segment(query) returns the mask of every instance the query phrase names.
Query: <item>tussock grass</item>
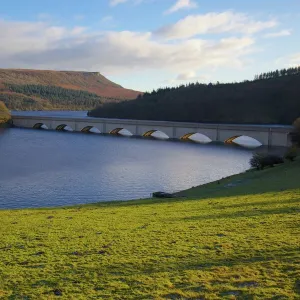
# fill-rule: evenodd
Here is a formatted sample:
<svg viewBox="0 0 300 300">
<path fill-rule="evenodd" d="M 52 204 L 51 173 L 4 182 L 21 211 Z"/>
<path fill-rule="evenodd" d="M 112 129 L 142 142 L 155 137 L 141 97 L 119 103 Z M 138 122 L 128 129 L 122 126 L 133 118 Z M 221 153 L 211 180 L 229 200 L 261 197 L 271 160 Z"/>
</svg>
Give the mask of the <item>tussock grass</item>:
<svg viewBox="0 0 300 300">
<path fill-rule="evenodd" d="M 0 298 L 7 299 L 123 299 L 300 299 L 300 161 L 260 171 L 249 172 L 180 193 L 176 199 L 164 200 L 148 200 L 97 204 L 63 208 L 16 210 L 0 210 Z"/>
</svg>

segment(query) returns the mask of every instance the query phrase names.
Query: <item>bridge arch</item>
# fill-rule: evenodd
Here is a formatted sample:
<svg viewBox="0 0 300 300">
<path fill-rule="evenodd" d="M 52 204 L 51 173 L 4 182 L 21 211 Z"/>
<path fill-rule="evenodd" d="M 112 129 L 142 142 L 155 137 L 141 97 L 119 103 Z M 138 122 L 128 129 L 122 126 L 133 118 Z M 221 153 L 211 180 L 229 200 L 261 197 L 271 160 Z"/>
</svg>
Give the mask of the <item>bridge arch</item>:
<svg viewBox="0 0 300 300">
<path fill-rule="evenodd" d="M 35 129 L 42 129 L 46 130 L 49 128 L 43 123 L 37 123 L 32 127 Z"/>
<path fill-rule="evenodd" d="M 192 132 L 184 135 L 179 139 L 181 140 L 188 141 L 192 141 L 198 143 L 205 144 L 207 144 L 213 141 L 207 136 L 203 134 L 196 132 Z"/>
<path fill-rule="evenodd" d="M 121 128 L 116 128 L 110 131 L 109 134 L 122 136 L 126 136 L 128 137 L 134 135 L 130 132 L 132 131 L 130 131 L 125 128 L 123 128 L 119 127 Z"/>
<path fill-rule="evenodd" d="M 169 136 L 165 133 L 163 131 L 154 129 L 155 130 L 150 130 L 146 132 L 141 136 L 146 137 L 152 137 L 156 139 L 169 139 Z"/>
<path fill-rule="evenodd" d="M 248 148 L 256 148 L 262 146 L 263 144 L 258 140 L 249 136 L 243 135 L 236 135 L 229 138 L 224 141 L 225 144 L 237 145 L 242 146 Z"/>
<path fill-rule="evenodd" d="M 70 132 L 74 130 L 69 126 L 66 124 L 61 124 L 57 126 L 56 129 L 58 131 L 70 131 Z"/>
<path fill-rule="evenodd" d="M 80 130 L 82 131 L 80 132 L 87 133 L 96 133 L 100 134 L 101 133 L 99 129 L 97 127 L 91 126 L 86 126 Z"/>
</svg>

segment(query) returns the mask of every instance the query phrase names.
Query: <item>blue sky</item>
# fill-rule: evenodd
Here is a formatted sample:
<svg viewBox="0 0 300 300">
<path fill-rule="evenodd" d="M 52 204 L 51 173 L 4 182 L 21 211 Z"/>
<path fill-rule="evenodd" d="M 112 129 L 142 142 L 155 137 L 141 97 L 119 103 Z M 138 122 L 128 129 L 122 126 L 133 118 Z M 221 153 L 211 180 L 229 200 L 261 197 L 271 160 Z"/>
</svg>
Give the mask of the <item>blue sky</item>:
<svg viewBox="0 0 300 300">
<path fill-rule="evenodd" d="M 162 86 L 183 84 L 194 81 L 207 82 L 217 82 L 240 81 L 253 78 L 255 74 L 266 71 L 300 64 L 300 0 L 254 0 L 250 1 L 232 0 L 216 0 L 212 1 L 196 0 L 88 0 L 84 1 L 70 0 L 39 1 L 35 0 L 3 0 L 1 4 L 0 17 L 0 68 L 22 68 L 97 71 L 125 87 L 143 91 L 155 89 Z"/>
</svg>

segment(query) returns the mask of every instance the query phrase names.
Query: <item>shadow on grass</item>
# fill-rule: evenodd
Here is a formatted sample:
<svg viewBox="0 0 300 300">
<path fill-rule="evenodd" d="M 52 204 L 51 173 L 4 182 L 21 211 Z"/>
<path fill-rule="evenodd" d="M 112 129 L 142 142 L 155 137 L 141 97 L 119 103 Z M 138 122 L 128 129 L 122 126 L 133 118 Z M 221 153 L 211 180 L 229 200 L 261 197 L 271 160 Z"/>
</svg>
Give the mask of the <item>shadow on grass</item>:
<svg viewBox="0 0 300 300">
<path fill-rule="evenodd" d="M 270 209 L 256 209 L 250 210 L 238 211 L 231 213 L 225 213 L 217 214 L 219 213 L 208 215 L 198 215 L 190 217 L 182 218 L 182 220 L 189 221 L 201 220 L 216 219 L 233 219 L 245 217 L 254 217 L 258 216 L 260 217 L 264 215 L 271 215 L 292 214 L 299 214 L 300 212 L 300 208 L 299 206 L 295 206 L 293 207 L 289 207 Z"/>
<path fill-rule="evenodd" d="M 209 271 L 213 268 L 226 267 L 233 267 L 237 265 L 242 265 L 245 267 L 250 264 L 265 263 L 275 261 L 282 263 L 282 271 L 287 273 L 291 272 L 296 274 L 297 270 L 293 268 L 288 269 L 286 264 L 292 264 L 300 258 L 299 249 L 298 247 L 283 247 L 276 250 L 265 249 L 262 251 L 255 250 L 257 251 L 250 252 L 247 258 L 245 253 L 243 256 L 239 255 L 228 257 L 221 257 L 223 253 L 219 253 L 220 259 L 213 259 L 207 260 L 207 257 L 191 256 L 183 258 L 181 257 L 175 257 L 172 262 L 168 262 L 162 257 L 161 263 L 148 263 L 144 261 L 141 265 L 137 266 L 130 264 L 122 263 L 121 265 L 117 264 L 112 264 L 109 266 L 108 273 L 112 272 L 114 275 L 117 270 L 123 270 L 121 273 L 126 276 L 132 276 L 131 271 L 134 270 L 136 274 L 150 274 L 158 272 L 179 272 L 191 270 L 196 270 Z M 217 250 L 213 249 L 212 248 L 212 257 Z M 223 256 L 227 256 L 225 252 Z M 278 268 L 278 263 L 275 267 Z M 184 259 L 188 260 L 186 263 Z"/>
<path fill-rule="evenodd" d="M 229 204 L 229 205 L 223 202 L 211 202 L 212 205 L 220 206 L 219 208 L 223 209 L 232 208 L 241 208 L 245 207 L 246 208 L 250 206 L 257 207 L 257 206 L 260 207 L 274 205 L 280 204 L 278 205 L 287 204 L 294 204 L 296 203 L 300 205 L 300 190 L 299 192 L 299 198 L 293 199 L 289 199 L 279 200 L 269 199 L 265 201 L 251 201 L 243 203 Z"/>
</svg>

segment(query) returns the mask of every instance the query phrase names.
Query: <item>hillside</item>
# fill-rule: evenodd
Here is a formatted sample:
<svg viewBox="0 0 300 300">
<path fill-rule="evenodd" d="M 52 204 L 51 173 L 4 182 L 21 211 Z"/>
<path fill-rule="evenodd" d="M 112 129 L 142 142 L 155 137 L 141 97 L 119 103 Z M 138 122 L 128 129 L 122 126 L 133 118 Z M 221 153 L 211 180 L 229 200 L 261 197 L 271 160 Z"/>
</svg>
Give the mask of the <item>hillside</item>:
<svg viewBox="0 0 300 300">
<path fill-rule="evenodd" d="M 99 73 L 95 72 L 56 71 L 32 70 L 6 69 L 0 69 L 0 99 L 7 105 L 9 109 L 26 110 L 35 109 L 33 110 L 54 109 L 91 109 L 97 106 L 105 103 L 122 101 L 135 98 L 141 93 L 133 90 L 126 89 L 108 79 Z"/>
<path fill-rule="evenodd" d="M 247 123 L 270 124 L 291 124 L 296 118 L 300 116 L 300 67 L 289 70 L 271 72 L 258 76 L 252 81 L 247 81 L 239 83 L 209 84 L 192 83 L 188 85 L 175 88 L 169 88 L 159 89 L 150 93 L 146 93 L 134 100 L 117 104 L 104 104 L 89 113 L 89 116 L 111 118 L 120 118 L 175 121 L 194 122 L 221 123 Z"/>
</svg>

